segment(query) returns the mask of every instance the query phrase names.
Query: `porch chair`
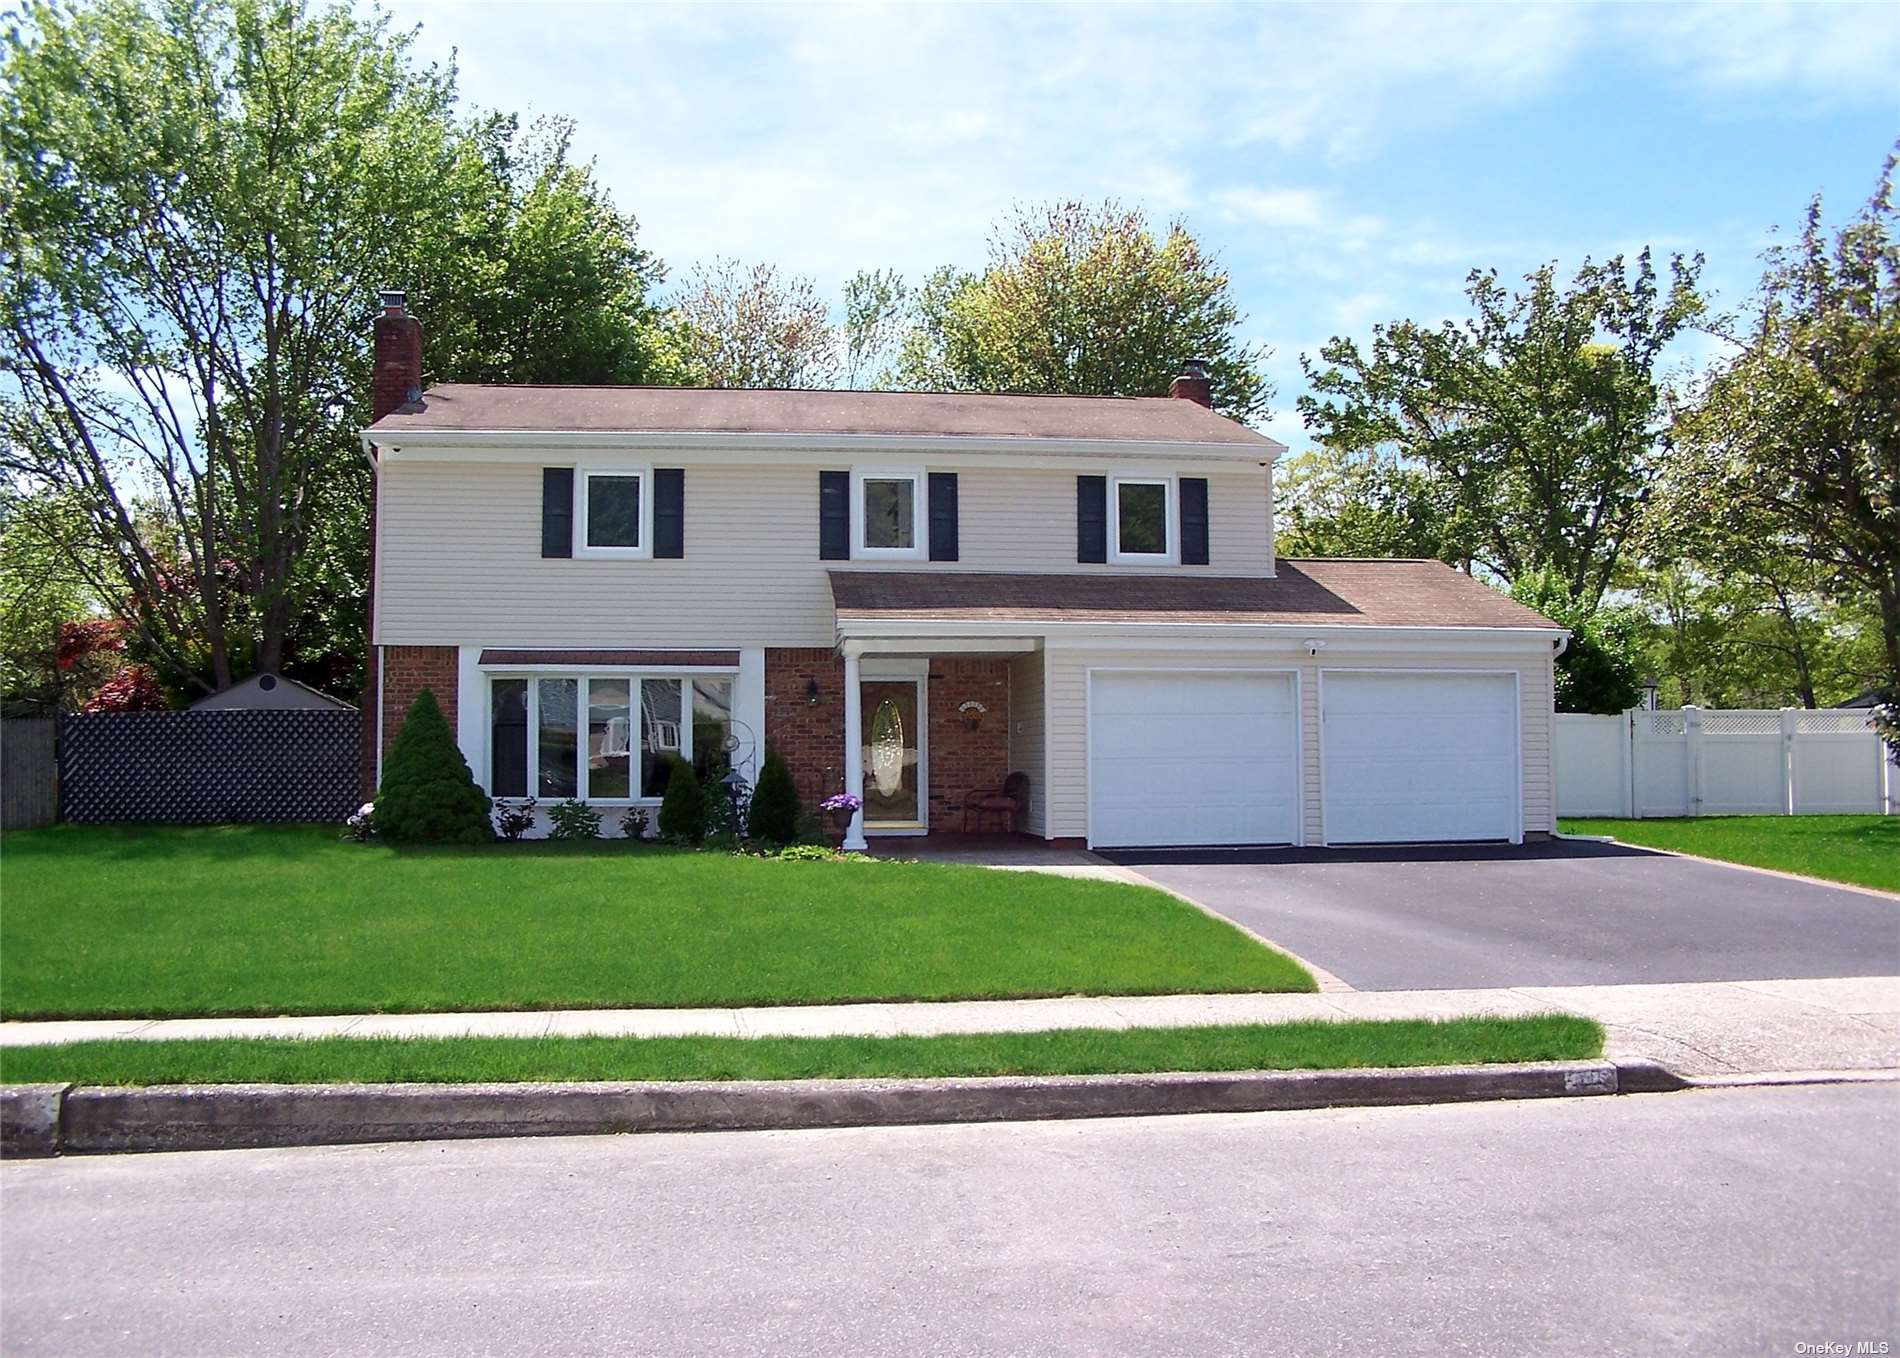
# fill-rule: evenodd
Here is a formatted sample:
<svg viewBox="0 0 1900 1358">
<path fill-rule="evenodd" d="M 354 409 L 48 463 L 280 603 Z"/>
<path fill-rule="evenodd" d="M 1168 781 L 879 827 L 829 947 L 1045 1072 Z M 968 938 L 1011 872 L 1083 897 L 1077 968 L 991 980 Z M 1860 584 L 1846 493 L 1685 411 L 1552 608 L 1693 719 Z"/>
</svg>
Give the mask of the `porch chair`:
<svg viewBox="0 0 1900 1358">
<path fill-rule="evenodd" d="M 973 816 L 980 832 L 986 816 L 1000 816 L 1004 818 L 1003 828 L 1005 832 L 1015 832 L 1027 808 L 1030 781 L 1027 774 L 1016 770 L 1008 775 L 1000 791 L 975 791 L 966 795 L 963 804 L 963 832 L 971 833 Z"/>
</svg>

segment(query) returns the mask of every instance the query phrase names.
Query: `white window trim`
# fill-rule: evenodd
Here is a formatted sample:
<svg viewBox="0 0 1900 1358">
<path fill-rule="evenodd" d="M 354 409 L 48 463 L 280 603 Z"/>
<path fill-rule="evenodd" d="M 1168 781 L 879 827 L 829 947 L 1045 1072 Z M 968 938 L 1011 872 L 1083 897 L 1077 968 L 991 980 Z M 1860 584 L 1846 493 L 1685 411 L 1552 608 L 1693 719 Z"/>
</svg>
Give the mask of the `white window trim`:
<svg viewBox="0 0 1900 1358">
<path fill-rule="evenodd" d="M 928 514 L 925 499 L 926 475 L 920 467 L 867 467 L 853 469 L 851 475 L 851 555 L 854 560 L 923 560 L 927 556 Z M 866 480 L 908 480 L 912 488 L 913 546 L 899 548 L 868 547 L 865 541 L 864 484 Z"/>
<path fill-rule="evenodd" d="M 1173 474 L 1129 474 L 1112 476 L 1109 483 L 1108 504 L 1108 560 L 1113 564 L 1162 566 L 1179 564 L 1179 535 L 1176 521 L 1178 512 L 1178 480 Z M 1120 545 L 1120 489 L 1125 485 L 1159 485 L 1164 489 L 1163 523 L 1165 549 L 1162 553 L 1123 552 Z"/>
<path fill-rule="evenodd" d="M 638 685 L 644 680 L 682 684 L 682 717 L 679 756 L 691 764 L 694 757 L 693 744 L 695 680 L 722 681 L 736 685 L 736 670 L 661 670 L 555 669 L 535 667 L 485 672 L 483 722 L 486 735 L 482 787 L 492 800 L 498 797 L 494 792 L 493 687 L 498 681 L 526 681 L 527 707 L 526 795 L 540 801 L 544 807 L 567 799 L 543 797 L 539 790 L 539 681 L 545 679 L 574 679 L 582 685 L 577 694 L 577 740 L 585 735 L 587 704 L 586 680 L 626 680 L 630 686 L 630 714 L 637 726 L 642 710 Z M 601 808 L 658 807 L 664 798 L 658 796 L 595 798 L 588 795 L 588 770 L 584 759 L 577 761 L 577 789 L 573 798 Z M 506 800 L 520 800 L 514 796 L 501 796 Z M 633 767 L 637 779 L 637 758 Z"/>
<path fill-rule="evenodd" d="M 574 487 L 575 557 L 647 559 L 652 558 L 654 508 L 652 468 L 646 465 L 631 466 L 611 466 L 577 467 Z M 590 546 L 588 539 L 587 499 L 590 477 L 633 477 L 638 479 L 640 487 L 640 546 Z"/>
</svg>

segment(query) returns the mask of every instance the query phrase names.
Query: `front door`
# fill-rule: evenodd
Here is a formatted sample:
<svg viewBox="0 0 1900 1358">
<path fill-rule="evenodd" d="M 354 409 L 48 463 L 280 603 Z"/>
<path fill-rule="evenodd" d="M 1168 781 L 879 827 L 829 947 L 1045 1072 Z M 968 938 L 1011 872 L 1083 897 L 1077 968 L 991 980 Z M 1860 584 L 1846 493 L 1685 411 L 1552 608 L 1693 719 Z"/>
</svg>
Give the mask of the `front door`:
<svg viewBox="0 0 1900 1358">
<path fill-rule="evenodd" d="M 920 678 L 863 679 L 860 686 L 864 821 L 866 832 L 922 832 L 926 827 L 926 757 L 924 724 L 924 681 Z"/>
</svg>

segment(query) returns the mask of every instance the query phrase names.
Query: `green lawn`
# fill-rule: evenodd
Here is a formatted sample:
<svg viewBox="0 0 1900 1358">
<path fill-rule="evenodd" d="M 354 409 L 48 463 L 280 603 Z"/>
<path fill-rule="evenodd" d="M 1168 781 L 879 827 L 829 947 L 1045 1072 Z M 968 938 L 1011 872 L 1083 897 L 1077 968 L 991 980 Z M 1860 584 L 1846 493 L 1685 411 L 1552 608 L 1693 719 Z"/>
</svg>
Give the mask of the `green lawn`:
<svg viewBox="0 0 1900 1358">
<path fill-rule="evenodd" d="M 780 1004 L 886 999 L 1313 990 L 1314 980 L 1293 961 L 1163 892 L 1123 884 L 938 864 L 783 862 L 595 843 L 406 851 L 340 842 L 333 827 L 61 827 L 8 834 L 0 845 L 0 1013 L 7 1018 L 303 1014 L 491 1009 Z"/>
<path fill-rule="evenodd" d="M 1566 833 L 1610 836 L 1629 844 L 1681 852 L 1892 891 L 1900 891 L 1900 818 L 1872 815 L 1711 817 L 1690 819 L 1565 819 L 1559 827 Z"/>
<path fill-rule="evenodd" d="M 958 1035 L 918 1038 L 715 1038 L 378 1039 L 99 1041 L 0 1050 L 0 1081 L 133 1085 L 181 1083 L 342 1083 L 597 1080 L 705 1080 L 1006 1075 L 1424 1066 L 1593 1058 L 1601 1053 L 1603 1030 L 1588 1018 L 1551 1015 L 1522 1018 L 1315 1022 L 1270 1025 Z"/>
</svg>

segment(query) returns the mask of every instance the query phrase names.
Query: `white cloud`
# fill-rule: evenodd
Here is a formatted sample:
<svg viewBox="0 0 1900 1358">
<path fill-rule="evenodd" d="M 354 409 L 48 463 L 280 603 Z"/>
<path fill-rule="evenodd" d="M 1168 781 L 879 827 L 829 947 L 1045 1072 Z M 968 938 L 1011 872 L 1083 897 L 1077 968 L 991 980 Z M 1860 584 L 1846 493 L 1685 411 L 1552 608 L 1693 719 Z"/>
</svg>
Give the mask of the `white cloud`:
<svg viewBox="0 0 1900 1358">
<path fill-rule="evenodd" d="M 1773 89 L 1805 101 L 1874 100 L 1893 108 L 1900 61 L 1900 7 L 1890 3 L 1776 3 L 1698 4 L 1651 6 L 1614 11 L 1620 36 L 1660 67 L 1682 73 L 1706 91 L 1719 94 Z"/>
<path fill-rule="evenodd" d="M 1243 54 L 1272 75 L 1259 107 L 1239 124 L 1239 140 L 1263 140 L 1289 150 L 1315 145 L 1334 158 L 1366 154 L 1390 125 L 1450 124 L 1467 112 L 1502 104 L 1546 85 L 1578 52 L 1591 26 L 1586 10 L 1566 5 L 1341 5 L 1262 8 L 1251 51 Z"/>
</svg>

